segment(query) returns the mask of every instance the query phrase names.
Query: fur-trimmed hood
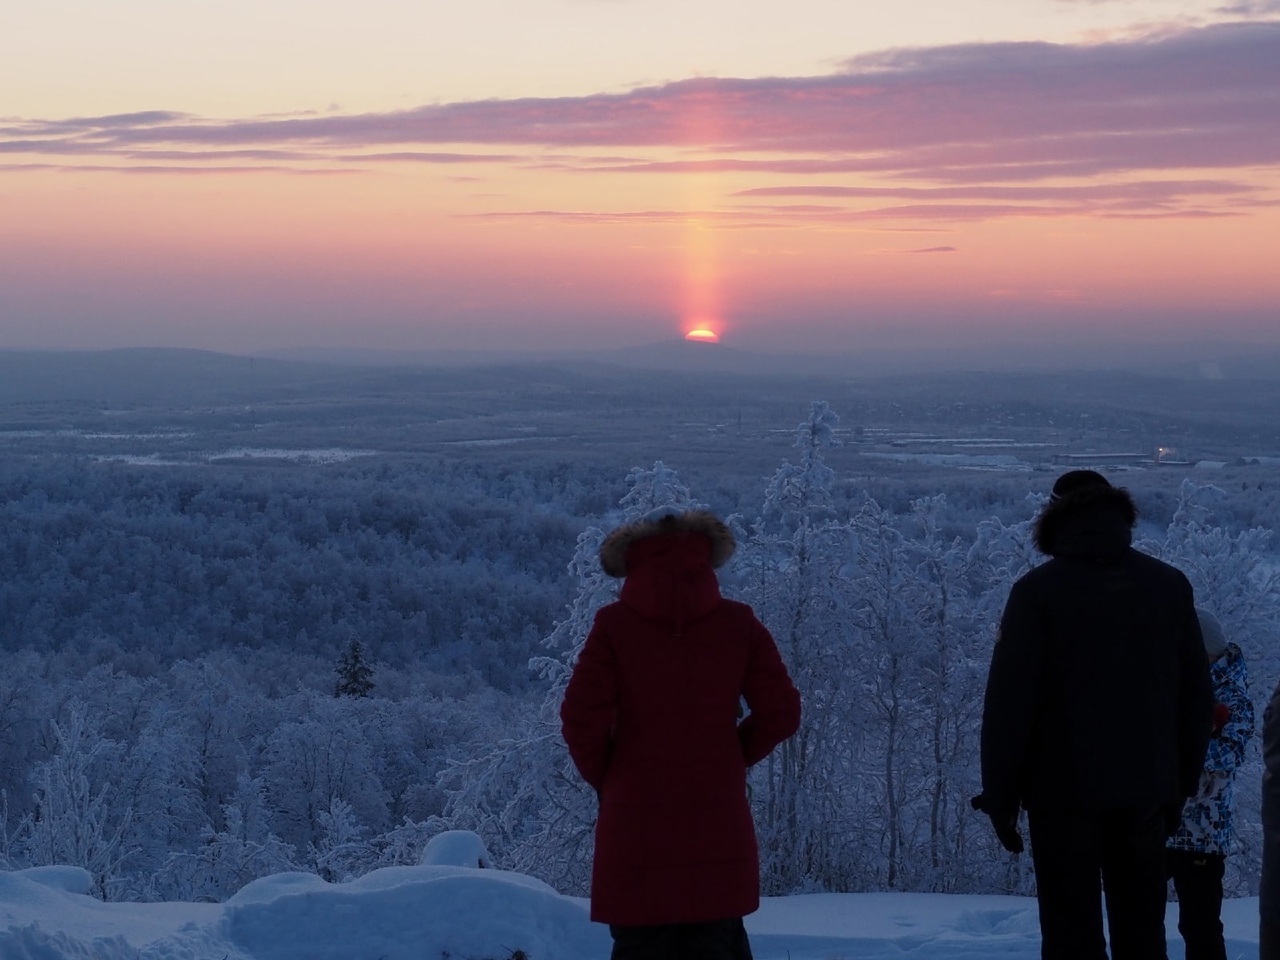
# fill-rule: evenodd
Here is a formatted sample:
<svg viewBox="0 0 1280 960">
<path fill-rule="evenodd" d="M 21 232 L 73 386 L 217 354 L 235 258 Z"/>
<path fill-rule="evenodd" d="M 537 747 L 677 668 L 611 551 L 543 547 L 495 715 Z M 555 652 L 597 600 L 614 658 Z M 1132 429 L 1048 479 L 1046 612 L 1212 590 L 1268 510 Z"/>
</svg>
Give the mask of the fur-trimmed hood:
<svg viewBox="0 0 1280 960">
<path fill-rule="evenodd" d="M 615 530 L 606 537 L 600 549 L 600 562 L 605 573 L 612 577 L 621 578 L 628 575 L 628 554 L 632 547 L 643 541 L 663 535 L 700 534 L 706 538 L 710 546 L 709 563 L 713 569 L 719 568 L 732 556 L 736 546 L 732 533 L 722 521 L 708 511 L 691 510 L 680 513 L 666 513 L 654 519 L 644 519 L 630 523 Z"/>
<path fill-rule="evenodd" d="M 1035 523 L 1033 538 L 1036 547 L 1045 555 L 1084 558 L 1103 558 L 1118 555 L 1130 547 L 1132 539 L 1132 531 L 1137 519 L 1137 508 L 1128 490 L 1107 485 L 1091 485 L 1049 502 Z"/>
<path fill-rule="evenodd" d="M 684 624 L 708 614 L 722 602 L 715 568 L 725 563 L 734 550 L 734 540 L 726 525 L 710 513 L 702 511 L 688 511 L 681 513 L 663 513 L 620 528 L 605 539 L 601 549 L 601 565 L 610 576 L 625 578 L 619 596 L 620 602 L 650 620 L 671 625 L 675 634 L 680 636 Z"/>
</svg>

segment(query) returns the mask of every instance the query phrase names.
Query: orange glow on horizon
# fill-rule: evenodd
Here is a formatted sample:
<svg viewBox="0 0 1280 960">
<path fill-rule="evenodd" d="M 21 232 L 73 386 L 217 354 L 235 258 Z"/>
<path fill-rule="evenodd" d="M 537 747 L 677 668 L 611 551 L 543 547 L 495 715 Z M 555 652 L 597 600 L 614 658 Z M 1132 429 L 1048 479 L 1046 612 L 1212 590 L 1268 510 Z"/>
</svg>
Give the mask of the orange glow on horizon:
<svg viewBox="0 0 1280 960">
<path fill-rule="evenodd" d="M 718 342 L 720 338 L 717 332 L 705 326 L 700 326 L 689 331 L 685 336 L 685 340 L 714 343 Z"/>
</svg>

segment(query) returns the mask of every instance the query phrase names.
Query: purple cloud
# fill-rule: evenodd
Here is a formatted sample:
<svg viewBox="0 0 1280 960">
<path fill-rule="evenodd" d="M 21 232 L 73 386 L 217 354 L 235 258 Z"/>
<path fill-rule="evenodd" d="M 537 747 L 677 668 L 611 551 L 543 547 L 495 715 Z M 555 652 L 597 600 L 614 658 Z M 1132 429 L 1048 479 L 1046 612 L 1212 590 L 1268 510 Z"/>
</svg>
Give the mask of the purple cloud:
<svg viewBox="0 0 1280 960">
<path fill-rule="evenodd" d="M 520 156 L 508 154 L 485 154 L 409 151 L 338 155 L 335 159 L 356 162 L 396 162 L 434 164 L 508 163 L 524 159 Z"/>
<path fill-rule="evenodd" d="M 1218 7 L 1215 12 L 1221 15 L 1245 17 L 1264 17 L 1276 15 L 1280 15 L 1280 0 L 1241 0 L 1243 1 Z"/>
<path fill-rule="evenodd" d="M 192 166 L 153 164 L 26 163 L 0 165 L 0 173 L 47 171 L 63 173 L 82 172 L 139 175 L 167 175 L 198 176 L 220 174 L 281 174 L 291 176 L 344 176 L 359 175 L 367 172 L 355 167 L 333 168 L 310 168 L 274 165 L 214 165 Z"/>
<path fill-rule="evenodd" d="M 61 121 L 65 125 L 89 129 L 112 128 L 129 128 L 168 124 L 186 119 L 188 114 L 169 111 L 143 111 L 129 113 Z"/>
<path fill-rule="evenodd" d="M 1237 22 L 1100 44 L 1001 43 L 895 50 L 853 58 L 837 74 L 800 78 L 692 79 L 615 94 L 452 103 L 392 113 L 213 120 L 160 111 L 58 121 L 10 122 L 0 129 L 0 155 L 73 156 L 100 162 L 112 156 L 198 165 L 236 159 L 276 165 L 315 160 L 364 165 L 394 163 L 539 165 L 597 174 L 710 175 L 719 173 L 834 177 L 844 174 L 872 175 L 902 188 L 812 187 L 809 193 L 750 192 L 742 196 L 799 196 L 904 202 L 874 210 L 810 211 L 806 216 L 913 218 L 918 210 L 945 217 L 1048 215 L 1057 209 L 1078 216 L 1221 216 L 1267 202 L 1265 183 L 1250 183 L 1247 170 L 1280 167 L 1280 22 Z M 1156 175 L 1189 169 L 1234 171 L 1228 180 L 1162 180 Z M 433 149 L 459 145 L 520 148 L 512 153 Z M 1280 0 L 1255 0 L 1234 5 L 1257 13 L 1280 5 Z M 1106 181 L 1072 186 L 1047 183 L 1062 178 Z"/>
<path fill-rule="evenodd" d="M 789 197 L 939 199 L 960 200 L 997 198 L 1011 200 L 1065 199 L 1086 202 L 1103 202 L 1113 200 L 1130 200 L 1141 197 L 1153 201 L 1177 200 L 1189 196 L 1235 196 L 1251 194 L 1254 189 L 1247 184 L 1233 181 L 1193 180 L 1189 181 L 1146 181 L 1058 186 L 1011 186 L 988 184 L 953 187 L 860 187 L 825 185 L 799 185 L 755 188 L 739 191 L 734 195 L 745 197 Z"/>
<path fill-rule="evenodd" d="M 260 149 L 246 149 L 244 150 L 161 150 L 131 151 L 121 154 L 130 158 L 137 159 L 143 158 L 153 160 L 205 162 L 206 161 L 244 160 L 283 161 L 307 161 L 330 158 L 322 154 L 290 150 Z"/>
</svg>

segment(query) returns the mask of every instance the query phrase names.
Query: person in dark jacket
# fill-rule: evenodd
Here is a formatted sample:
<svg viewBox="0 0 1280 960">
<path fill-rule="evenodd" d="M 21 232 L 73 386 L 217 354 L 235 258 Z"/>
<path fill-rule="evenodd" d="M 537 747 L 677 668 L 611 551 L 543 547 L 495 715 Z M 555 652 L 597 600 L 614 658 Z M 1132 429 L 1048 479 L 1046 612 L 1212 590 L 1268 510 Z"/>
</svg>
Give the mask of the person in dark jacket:
<svg viewBox="0 0 1280 960">
<path fill-rule="evenodd" d="M 1196 791 L 1210 734 L 1213 694 L 1190 582 L 1176 568 L 1131 548 L 1137 513 L 1131 497 L 1094 471 L 1078 470 L 1061 475 L 1034 529 L 1035 546 L 1050 559 L 1016 581 L 1007 600 L 992 658 L 985 697 L 981 741 L 982 793 L 973 803 L 989 815 L 1001 844 L 1020 853 L 1019 809 L 1027 811 L 1037 891 L 1044 960 L 1107 960 L 1100 887 L 1104 893 L 1112 960 L 1165 960 L 1165 839 L 1177 828 L 1184 801 Z"/>
<path fill-rule="evenodd" d="M 729 558 L 735 546 L 729 529 L 710 513 L 692 511 L 662 515 L 617 529 L 603 543 L 600 556 L 605 573 L 624 578 L 619 600 L 600 609 L 569 681 L 561 708 L 562 732 L 577 770 L 600 797 L 591 889 L 591 920 L 609 924 L 614 939 L 613 960 L 749 960 L 751 954 L 742 918 L 759 906 L 759 858 L 746 784 L 747 771 L 799 728 L 800 699 L 770 634 L 747 605 L 721 598 L 715 570 Z"/>
<path fill-rule="evenodd" d="M 1280 960 L 1280 683 L 1264 712 L 1263 733 L 1263 755 L 1264 767 L 1262 793 L 1262 816 L 1263 838 L 1262 873 L 1259 895 L 1260 919 L 1260 945 L 1259 960 Z"/>
<path fill-rule="evenodd" d="M 1221 915 L 1225 858 L 1233 842 L 1235 810 L 1234 781 L 1255 726 L 1254 706 L 1248 691 L 1247 670 L 1240 646 L 1227 640 L 1220 622 L 1210 611 L 1196 608 L 1211 676 L 1215 699 L 1211 736 L 1197 792 L 1184 808 L 1179 828 L 1167 842 L 1167 869 L 1177 895 L 1180 932 L 1185 944 L 1185 960 L 1228 960 Z"/>
</svg>

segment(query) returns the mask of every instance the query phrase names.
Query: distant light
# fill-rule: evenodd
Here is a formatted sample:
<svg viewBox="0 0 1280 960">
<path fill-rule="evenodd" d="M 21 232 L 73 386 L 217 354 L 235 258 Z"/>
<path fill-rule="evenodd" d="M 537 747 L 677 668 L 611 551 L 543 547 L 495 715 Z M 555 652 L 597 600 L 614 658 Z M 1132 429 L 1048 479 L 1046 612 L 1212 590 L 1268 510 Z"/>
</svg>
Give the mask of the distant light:
<svg viewBox="0 0 1280 960">
<path fill-rule="evenodd" d="M 714 343 L 719 341 L 719 335 L 714 331 L 708 328 L 700 327 L 687 332 L 685 339 L 691 341 L 710 342 Z"/>
</svg>

